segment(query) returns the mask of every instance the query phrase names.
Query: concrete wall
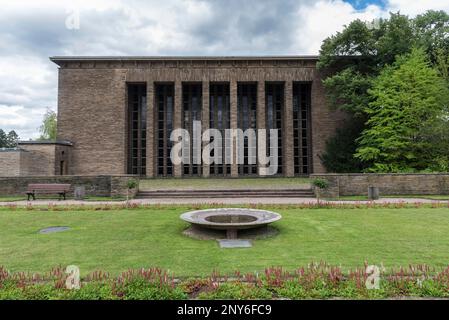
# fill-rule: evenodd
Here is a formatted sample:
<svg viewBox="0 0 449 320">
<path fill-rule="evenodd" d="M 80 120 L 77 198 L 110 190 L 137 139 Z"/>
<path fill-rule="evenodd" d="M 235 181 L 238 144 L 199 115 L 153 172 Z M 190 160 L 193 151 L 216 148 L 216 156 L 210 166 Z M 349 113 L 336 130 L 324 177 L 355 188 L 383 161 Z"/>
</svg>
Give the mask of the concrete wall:
<svg viewBox="0 0 449 320">
<path fill-rule="evenodd" d="M 326 172 L 318 156 L 324 152 L 326 140 L 332 136 L 345 117 L 343 113 L 330 109 L 325 102 L 325 96 L 320 74 L 316 68 L 316 59 L 256 59 L 246 60 L 219 59 L 213 60 L 145 60 L 127 61 L 121 60 L 99 61 L 65 61 L 59 63 L 58 120 L 58 140 L 67 140 L 74 143 L 72 159 L 69 174 L 83 175 L 98 174 L 125 174 L 127 166 L 126 122 L 126 83 L 147 83 L 148 114 L 147 131 L 147 175 L 151 177 L 155 176 L 155 157 L 154 86 L 156 82 L 170 82 L 175 84 L 175 121 L 180 123 L 182 106 L 181 92 L 182 82 L 202 82 L 203 88 L 203 129 L 209 127 L 207 111 L 209 107 L 208 90 L 210 82 L 229 82 L 231 90 L 231 127 L 235 125 L 236 113 L 236 94 L 237 82 L 258 82 L 258 128 L 265 128 L 265 103 L 264 86 L 265 82 L 285 82 L 284 141 L 285 145 L 283 161 L 286 166 L 284 174 L 291 177 L 294 173 L 293 166 L 293 138 L 292 83 L 296 81 L 312 82 L 312 140 L 313 172 L 318 173 Z M 175 175 L 181 175 L 181 168 L 175 168 Z M 233 174 L 237 173 L 237 166 L 233 166 Z M 208 169 L 203 174 L 207 176 Z"/>
<path fill-rule="evenodd" d="M 319 178 L 326 179 L 329 183 L 329 189 L 320 192 L 321 196 L 335 198 L 340 196 L 363 195 L 367 195 L 368 186 L 378 187 L 381 195 L 444 195 L 449 194 L 449 174 L 312 174 L 311 179 Z"/>
<path fill-rule="evenodd" d="M 95 196 L 126 196 L 127 188 L 127 181 L 130 179 L 139 179 L 137 177 L 124 175 L 125 176 L 56 176 L 50 177 L 46 176 L 40 177 L 0 177 L 0 196 L 11 195 L 23 195 L 27 189 L 28 184 L 33 183 L 54 183 L 71 184 L 71 190 L 68 196 L 73 196 L 73 191 L 76 186 L 84 186 L 86 191 L 86 195 Z M 134 190 L 130 194 L 132 197 L 137 190 Z"/>
</svg>

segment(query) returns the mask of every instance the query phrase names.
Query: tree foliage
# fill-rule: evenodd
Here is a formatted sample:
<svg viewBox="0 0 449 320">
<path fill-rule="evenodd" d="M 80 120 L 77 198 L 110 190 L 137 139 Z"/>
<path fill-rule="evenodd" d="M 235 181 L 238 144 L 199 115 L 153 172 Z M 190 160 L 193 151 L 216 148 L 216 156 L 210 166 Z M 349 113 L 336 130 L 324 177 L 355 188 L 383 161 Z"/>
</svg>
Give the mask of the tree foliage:
<svg viewBox="0 0 449 320">
<path fill-rule="evenodd" d="M 445 81 L 439 76 L 437 71 L 431 66 L 426 54 L 423 49 L 414 49 L 411 53 L 398 57 L 397 61 L 391 66 L 386 67 L 379 76 L 373 82 L 373 88 L 368 91 L 372 99 L 365 111 L 368 115 L 367 127 L 358 140 L 359 146 L 355 156 L 363 161 L 371 163 L 369 171 L 383 172 L 419 171 L 429 169 L 433 155 L 428 152 L 432 146 L 428 138 L 423 133 L 429 130 L 436 120 L 441 118 L 446 109 L 449 95 Z"/>
<path fill-rule="evenodd" d="M 19 140 L 19 136 L 17 134 L 14 130 L 12 130 L 7 133 L 1 129 L 0 130 L 0 148 L 15 148 L 17 145 Z"/>
<path fill-rule="evenodd" d="M 323 164 L 329 172 L 339 173 L 344 172 L 346 173 L 359 172 L 363 171 L 367 166 L 358 159 L 354 157 L 357 147 L 356 139 L 358 138 L 365 127 L 361 121 L 353 121 L 351 120 L 346 122 L 343 127 L 337 129 L 336 134 L 326 142 L 326 152 L 320 157 Z"/>
<path fill-rule="evenodd" d="M 411 53 L 412 49 L 419 47 L 423 49 L 428 60 L 438 71 L 441 76 L 446 79 L 446 85 L 449 86 L 449 15 L 443 11 L 429 11 L 412 19 L 398 13 L 391 13 L 389 19 L 382 19 L 368 23 L 358 20 L 353 21 L 341 31 L 326 39 L 322 44 L 318 66 L 324 76 L 324 84 L 329 105 L 333 108 L 337 108 L 348 112 L 352 119 L 354 128 L 362 128 L 371 115 L 367 113 L 368 107 L 378 97 L 369 93 L 377 83 L 377 79 L 381 73 L 395 63 L 398 56 L 403 56 Z M 336 172 L 352 172 L 371 164 L 359 162 L 364 158 L 353 158 L 354 141 L 343 138 L 354 133 L 348 125 L 338 131 L 336 136 L 327 145 L 326 151 L 322 156 L 323 162 L 328 171 L 345 170 Z M 350 159 L 351 167 L 342 166 L 331 160 Z M 332 154 L 336 148 L 337 143 L 339 147 L 338 157 Z M 338 135 L 343 141 L 336 141 Z"/>
<path fill-rule="evenodd" d="M 368 91 L 371 87 L 373 79 L 380 73 L 383 67 L 394 62 L 396 56 L 410 52 L 414 44 L 414 34 L 411 21 L 405 16 L 398 13 L 392 13 L 389 19 L 381 19 L 368 24 L 360 20 L 353 21 L 341 32 L 324 40 L 320 53 L 319 68 L 328 72 L 327 77 L 323 81 L 330 104 L 349 112 L 357 117 L 362 116 L 369 100 Z"/>
<path fill-rule="evenodd" d="M 43 118 L 43 120 L 42 124 L 39 129 L 41 135 L 39 139 L 40 140 L 49 140 L 54 141 L 56 140 L 57 130 L 57 117 L 56 112 L 52 111 L 53 110 L 48 109 Z"/>
</svg>

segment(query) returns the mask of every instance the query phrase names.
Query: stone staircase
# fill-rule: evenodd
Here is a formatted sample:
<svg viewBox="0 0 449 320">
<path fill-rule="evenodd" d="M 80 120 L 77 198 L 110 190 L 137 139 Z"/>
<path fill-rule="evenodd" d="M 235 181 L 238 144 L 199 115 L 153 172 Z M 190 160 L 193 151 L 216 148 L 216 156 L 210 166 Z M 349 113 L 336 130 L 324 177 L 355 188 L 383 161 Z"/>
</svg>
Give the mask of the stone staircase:
<svg viewBox="0 0 449 320">
<path fill-rule="evenodd" d="M 135 198 L 138 199 L 156 199 L 191 198 L 315 198 L 312 188 L 307 189 L 236 189 L 214 190 L 215 189 L 207 190 L 140 190 Z"/>
</svg>

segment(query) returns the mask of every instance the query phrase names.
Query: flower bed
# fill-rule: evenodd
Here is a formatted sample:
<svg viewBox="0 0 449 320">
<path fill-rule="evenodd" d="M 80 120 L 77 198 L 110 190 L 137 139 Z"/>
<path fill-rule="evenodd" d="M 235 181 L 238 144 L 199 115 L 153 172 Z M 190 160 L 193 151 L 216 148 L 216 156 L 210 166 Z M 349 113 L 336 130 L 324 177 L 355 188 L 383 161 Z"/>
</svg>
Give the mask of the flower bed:
<svg viewBox="0 0 449 320">
<path fill-rule="evenodd" d="M 366 266 L 345 272 L 340 268 L 322 263 L 316 263 L 290 271 L 278 267 L 267 268 L 263 274 L 252 273 L 242 274 L 237 271 L 231 275 L 221 275 L 217 272 L 206 278 L 177 279 L 164 270 L 157 268 L 129 270 L 113 278 L 106 272 L 97 271 L 83 278 L 78 289 L 66 289 L 67 275 L 62 267 L 56 267 L 46 274 L 9 273 L 5 268 L 0 268 L 0 299 L 36 299 L 40 300 L 57 299 L 109 300 L 113 299 L 128 300 L 152 299 L 156 300 L 165 299 L 171 300 L 180 299 L 329 299 L 333 298 L 356 299 L 375 299 L 413 297 L 449 297 L 449 266 L 439 271 L 425 265 L 410 266 L 406 268 L 383 270 L 379 275 L 378 287 L 375 288 L 376 279 Z"/>
</svg>

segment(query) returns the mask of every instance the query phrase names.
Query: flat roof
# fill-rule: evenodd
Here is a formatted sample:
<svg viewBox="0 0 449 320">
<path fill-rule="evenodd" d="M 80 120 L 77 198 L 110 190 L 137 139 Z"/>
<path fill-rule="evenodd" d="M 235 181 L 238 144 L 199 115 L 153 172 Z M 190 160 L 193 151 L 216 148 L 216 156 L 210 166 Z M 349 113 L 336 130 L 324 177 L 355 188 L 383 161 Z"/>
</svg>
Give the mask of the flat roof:
<svg viewBox="0 0 449 320">
<path fill-rule="evenodd" d="M 30 140 L 28 141 L 20 141 L 19 140 L 18 145 L 33 145 L 31 144 L 38 145 L 60 145 L 73 146 L 73 143 L 69 141 L 59 141 L 61 140 L 56 141 L 42 140 L 43 141 L 35 140 Z"/>
<path fill-rule="evenodd" d="M 225 61 L 248 60 L 318 60 L 318 55 L 281 55 L 279 56 L 54 56 L 50 57 L 51 61 L 57 64 L 60 62 L 81 61 Z"/>
<path fill-rule="evenodd" d="M 16 152 L 25 151 L 19 148 L 6 148 L 2 147 L 1 149 L 0 147 L 0 152 Z"/>
</svg>

